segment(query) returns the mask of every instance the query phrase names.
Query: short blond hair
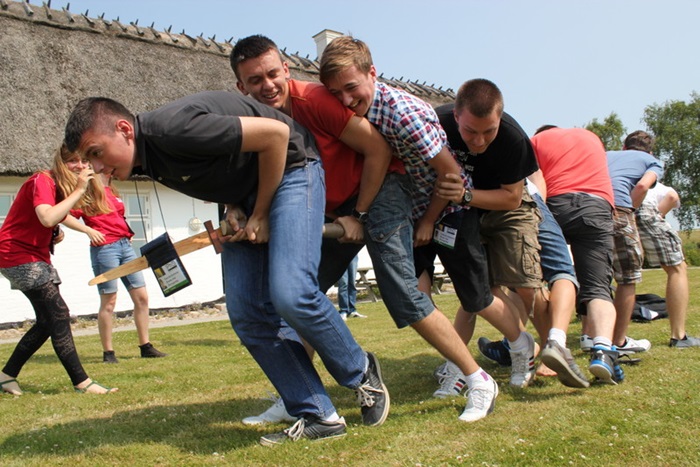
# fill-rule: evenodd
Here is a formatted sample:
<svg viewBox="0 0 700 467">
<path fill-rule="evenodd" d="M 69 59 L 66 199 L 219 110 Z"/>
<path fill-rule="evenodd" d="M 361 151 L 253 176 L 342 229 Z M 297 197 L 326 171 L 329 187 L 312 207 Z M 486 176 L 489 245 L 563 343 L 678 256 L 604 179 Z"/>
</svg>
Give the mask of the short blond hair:
<svg viewBox="0 0 700 467">
<path fill-rule="evenodd" d="M 364 42 L 351 36 L 341 36 L 331 41 L 325 49 L 320 60 L 320 81 L 324 83 L 346 69 L 355 66 L 361 73 L 369 73 L 373 64 L 372 56 L 368 47 Z"/>
</svg>

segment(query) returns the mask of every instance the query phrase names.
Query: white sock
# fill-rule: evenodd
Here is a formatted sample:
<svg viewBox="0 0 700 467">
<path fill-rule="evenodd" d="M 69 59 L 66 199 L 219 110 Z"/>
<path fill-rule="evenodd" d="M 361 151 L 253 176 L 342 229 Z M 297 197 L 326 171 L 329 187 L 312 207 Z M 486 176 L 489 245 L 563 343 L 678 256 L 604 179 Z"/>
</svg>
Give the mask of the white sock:
<svg viewBox="0 0 700 467">
<path fill-rule="evenodd" d="M 479 367 L 477 371 L 471 374 L 466 376 L 466 385 L 470 388 L 477 386 L 484 386 L 488 383 L 491 378 L 483 369 Z"/>
<path fill-rule="evenodd" d="M 526 332 L 521 332 L 518 338 L 514 341 L 508 341 L 511 351 L 518 353 L 526 351 L 528 347 L 528 341 L 526 337 Z"/>
<path fill-rule="evenodd" d="M 596 346 L 603 346 L 609 349 L 612 347 L 612 341 L 609 339 L 605 337 L 599 336 L 597 336 L 593 338 L 593 345 Z"/>
<path fill-rule="evenodd" d="M 555 328 L 551 328 L 549 332 L 548 339 L 553 340 L 566 349 L 567 336 L 565 331 L 560 329 Z"/>
<path fill-rule="evenodd" d="M 340 419 L 340 417 L 335 410 L 329 417 L 323 419 L 323 421 L 330 422 L 334 422 Z"/>
</svg>

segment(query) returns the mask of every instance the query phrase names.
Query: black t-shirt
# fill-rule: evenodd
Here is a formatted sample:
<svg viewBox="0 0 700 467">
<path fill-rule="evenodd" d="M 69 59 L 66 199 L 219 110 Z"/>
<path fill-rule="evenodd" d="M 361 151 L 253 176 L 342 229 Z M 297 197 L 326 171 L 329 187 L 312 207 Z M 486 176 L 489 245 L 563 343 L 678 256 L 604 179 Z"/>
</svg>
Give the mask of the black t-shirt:
<svg viewBox="0 0 700 467">
<path fill-rule="evenodd" d="M 467 172 L 472 174 L 473 184 L 476 189 L 497 189 L 504 185 L 516 183 L 523 180 L 538 169 L 536 158 L 528 136 L 516 121 L 507 113 L 503 113 L 497 135 L 493 142 L 488 146 L 485 152 L 477 155 L 470 154 L 467 146 L 461 138 L 454 116 L 454 104 L 446 104 L 436 109 L 441 124 L 447 135 L 448 141 L 450 146 Z"/>
<path fill-rule="evenodd" d="M 142 166 L 135 169 L 133 173 L 141 173 L 177 191 L 192 197 L 212 202 L 238 204 L 258 187 L 258 153 L 241 153 L 242 135 L 240 117 L 265 117 L 282 121 L 290 127 L 290 132 L 286 168 L 303 164 L 308 159 L 319 159 L 313 137 L 307 130 L 281 112 L 237 93 L 224 91 L 208 91 L 181 98 L 153 111 L 139 114 L 136 118 L 136 147 Z"/>
</svg>

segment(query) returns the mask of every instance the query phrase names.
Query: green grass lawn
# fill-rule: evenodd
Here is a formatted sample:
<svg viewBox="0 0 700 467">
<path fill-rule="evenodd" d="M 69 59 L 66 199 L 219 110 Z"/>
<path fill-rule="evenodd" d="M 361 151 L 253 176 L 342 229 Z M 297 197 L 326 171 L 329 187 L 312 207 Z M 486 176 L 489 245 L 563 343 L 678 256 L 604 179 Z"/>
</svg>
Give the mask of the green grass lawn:
<svg viewBox="0 0 700 467">
<path fill-rule="evenodd" d="M 268 408 L 269 402 L 263 399 L 271 387 L 225 321 L 152 329 L 152 341 L 171 356 L 155 360 L 139 359 L 134 331 L 114 334 L 120 365 L 102 365 L 98 336 L 76 337 L 78 349 L 88 373 L 100 383 L 121 387 L 121 392 L 107 396 L 77 395 L 48 343 L 28 362 L 19 378 L 25 394 L 19 398 L 0 394 L 0 465 L 266 465 L 304 466 L 315 465 L 424 466 L 451 465 L 606 465 L 647 466 L 700 464 L 698 405 L 700 401 L 700 349 L 679 351 L 668 348 L 669 320 L 630 325 L 630 336 L 650 339 L 654 346 L 638 366 L 625 366 L 627 379 L 619 386 L 593 386 L 585 391 L 566 388 L 555 379 L 539 379 L 529 388 L 517 391 L 508 387 L 509 371 L 477 357 L 483 367 L 499 381 L 501 390 L 494 413 L 483 420 L 469 425 L 457 420 L 465 399 L 435 400 L 430 397 L 437 384 L 431 372 L 443 359 L 410 329 L 396 330 L 382 303 L 360 303 L 359 311 L 370 318 L 347 321 L 359 343 L 379 356 L 392 401 L 391 415 L 381 428 L 363 427 L 353 392 L 336 385 L 323 369 L 322 374 L 341 414 L 348 421 L 348 436 L 340 440 L 290 443 L 273 449 L 258 445 L 259 436 L 286 426 L 246 427 L 239 420 Z M 700 268 L 690 270 L 691 295 L 688 334 L 700 336 Z M 660 271 L 646 271 L 638 292 L 664 293 L 664 274 Z M 587 368 L 587 358 L 578 350 L 579 322 L 570 326 L 569 341 L 582 368 Z M 439 306 L 451 317 L 458 306 L 453 293 L 436 296 Z M 495 331 L 480 319 L 475 336 L 499 337 Z M 15 344 L 0 345 L 0 361 L 6 361 Z M 477 354 L 475 342 L 469 347 Z"/>
</svg>

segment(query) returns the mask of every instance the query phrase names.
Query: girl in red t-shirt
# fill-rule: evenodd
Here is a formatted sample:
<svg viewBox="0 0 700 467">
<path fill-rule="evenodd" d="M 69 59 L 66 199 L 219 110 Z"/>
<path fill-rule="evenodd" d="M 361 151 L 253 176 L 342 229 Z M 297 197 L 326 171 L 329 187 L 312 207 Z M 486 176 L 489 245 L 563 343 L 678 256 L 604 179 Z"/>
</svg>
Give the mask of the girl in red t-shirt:
<svg viewBox="0 0 700 467">
<path fill-rule="evenodd" d="M 124 205 L 115 188 L 111 186 L 111 177 L 100 173 L 100 178 L 105 190 L 105 196 L 111 212 L 94 214 L 84 209 L 72 209 L 63 224 L 72 229 L 86 234 L 91 242 L 90 251 L 93 273 L 97 276 L 137 258 L 131 243 L 131 238 L 134 234 L 127 223 L 124 216 L 125 210 Z M 133 316 L 138 335 L 141 358 L 157 358 L 167 356 L 151 344 L 149 338 L 149 307 L 148 296 L 142 272 L 137 272 L 121 278 L 134 304 Z M 113 348 L 112 334 L 113 314 L 117 299 L 117 280 L 111 280 L 98 285 L 98 291 L 100 295 L 100 307 L 98 313 L 98 325 L 103 351 L 103 362 L 108 363 L 119 363 Z M 83 224 L 77 220 L 83 218 Z"/>
<path fill-rule="evenodd" d="M 90 379 L 81 364 L 74 343 L 70 326 L 70 312 L 59 292 L 60 279 L 50 260 L 53 245 L 63 239 L 58 225 L 74 206 L 97 212 L 107 212 L 108 208 L 104 198 L 103 189 L 94 178 L 94 173 L 87 160 L 61 147 L 55 155 L 51 171 L 42 171 L 31 176 L 21 187 L 0 230 L 0 271 L 9 281 L 12 288 L 20 290 L 30 300 L 36 315 L 36 322 L 20 340 L 0 375 L 0 385 L 2 391 L 17 395 L 23 394 L 16 379 L 25 363 L 50 338 L 55 351 L 68 374 L 77 392 L 103 394 L 117 391 L 119 389 L 105 387 Z"/>
</svg>

